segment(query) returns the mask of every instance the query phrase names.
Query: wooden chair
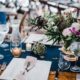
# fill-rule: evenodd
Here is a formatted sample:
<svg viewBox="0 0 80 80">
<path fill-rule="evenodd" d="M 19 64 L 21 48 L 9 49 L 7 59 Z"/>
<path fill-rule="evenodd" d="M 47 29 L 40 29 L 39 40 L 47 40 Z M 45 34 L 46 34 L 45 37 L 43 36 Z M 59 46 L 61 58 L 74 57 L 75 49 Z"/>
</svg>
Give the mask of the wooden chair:
<svg viewBox="0 0 80 80">
<path fill-rule="evenodd" d="M 21 32 L 21 31 L 24 27 L 24 22 L 27 17 L 29 17 L 29 12 L 26 11 L 23 16 L 20 23 L 19 28 L 19 32 Z"/>
</svg>

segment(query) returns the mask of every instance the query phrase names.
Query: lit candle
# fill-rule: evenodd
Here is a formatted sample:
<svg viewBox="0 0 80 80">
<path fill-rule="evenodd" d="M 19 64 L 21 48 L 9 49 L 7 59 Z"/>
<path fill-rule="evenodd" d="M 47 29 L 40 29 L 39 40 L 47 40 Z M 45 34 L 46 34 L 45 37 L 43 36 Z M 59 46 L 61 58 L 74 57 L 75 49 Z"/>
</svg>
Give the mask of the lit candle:
<svg viewBox="0 0 80 80">
<path fill-rule="evenodd" d="M 27 51 L 31 51 L 31 44 L 29 43 L 26 44 L 26 49 Z"/>
</svg>

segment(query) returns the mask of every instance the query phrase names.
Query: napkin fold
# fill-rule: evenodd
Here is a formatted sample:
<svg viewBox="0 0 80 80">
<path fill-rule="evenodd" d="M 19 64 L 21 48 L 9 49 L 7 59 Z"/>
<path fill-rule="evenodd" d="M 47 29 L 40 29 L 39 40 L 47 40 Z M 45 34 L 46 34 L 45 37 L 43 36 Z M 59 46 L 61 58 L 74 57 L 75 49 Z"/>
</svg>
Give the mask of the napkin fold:
<svg viewBox="0 0 80 80">
<path fill-rule="evenodd" d="M 37 60 L 37 58 L 31 56 L 27 56 L 25 60 L 24 66 L 25 68 L 28 64 L 29 63 L 30 63 L 29 67 L 27 67 L 28 70 L 32 69 L 36 64 Z"/>
<path fill-rule="evenodd" d="M 31 56 L 27 56 L 24 63 L 23 70 L 19 72 L 20 73 L 16 75 L 14 79 L 15 80 L 30 80 L 28 78 L 28 74 L 31 69 L 35 67 L 37 60 L 37 58 Z"/>
</svg>

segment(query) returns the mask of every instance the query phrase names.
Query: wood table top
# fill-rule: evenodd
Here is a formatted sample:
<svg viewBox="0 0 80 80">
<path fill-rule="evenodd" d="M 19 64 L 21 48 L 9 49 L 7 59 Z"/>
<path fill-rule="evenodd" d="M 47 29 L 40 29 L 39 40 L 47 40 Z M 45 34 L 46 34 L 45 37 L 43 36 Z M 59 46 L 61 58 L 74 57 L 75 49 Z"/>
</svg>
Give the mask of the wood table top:
<svg viewBox="0 0 80 80">
<path fill-rule="evenodd" d="M 76 80 L 76 74 L 78 73 L 68 72 L 59 72 L 59 77 L 58 75 L 59 80 Z M 54 79 L 55 77 L 55 72 L 50 72 L 49 77 L 49 79 L 47 80 L 56 80 Z"/>
</svg>

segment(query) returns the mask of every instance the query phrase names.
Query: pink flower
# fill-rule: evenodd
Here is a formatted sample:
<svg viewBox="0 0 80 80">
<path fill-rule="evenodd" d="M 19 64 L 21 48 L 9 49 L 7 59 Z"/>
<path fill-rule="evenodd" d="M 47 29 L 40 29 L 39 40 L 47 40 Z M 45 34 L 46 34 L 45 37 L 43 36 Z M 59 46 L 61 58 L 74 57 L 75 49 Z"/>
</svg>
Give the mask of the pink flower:
<svg viewBox="0 0 80 80">
<path fill-rule="evenodd" d="M 68 29 L 72 32 L 71 33 L 78 37 L 80 37 L 80 31 L 75 29 L 75 27 L 70 28 L 72 29 Z"/>
<path fill-rule="evenodd" d="M 78 32 L 80 29 L 80 24 L 76 22 L 74 23 L 72 23 L 71 27 L 64 29 L 62 33 L 64 37 L 65 36 L 66 38 L 66 36 L 70 36 L 74 33 L 75 34 L 79 34 L 79 32 Z"/>
<path fill-rule="evenodd" d="M 76 22 L 74 23 L 72 23 L 72 24 L 70 28 L 70 29 L 75 28 L 76 31 L 80 30 L 80 24 Z"/>
<path fill-rule="evenodd" d="M 62 33 L 64 37 L 65 36 L 66 37 L 67 36 L 71 36 L 72 34 L 70 30 L 70 28 L 65 28 L 67 29 L 64 29 Z"/>
</svg>

